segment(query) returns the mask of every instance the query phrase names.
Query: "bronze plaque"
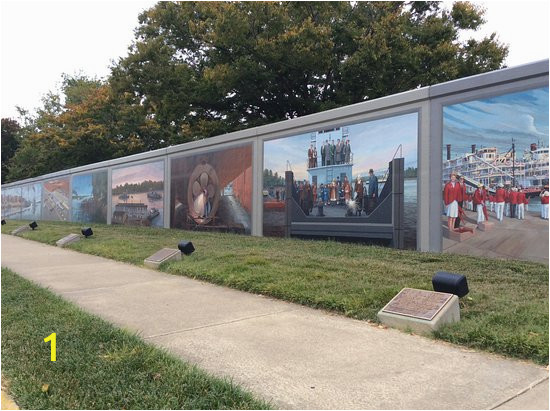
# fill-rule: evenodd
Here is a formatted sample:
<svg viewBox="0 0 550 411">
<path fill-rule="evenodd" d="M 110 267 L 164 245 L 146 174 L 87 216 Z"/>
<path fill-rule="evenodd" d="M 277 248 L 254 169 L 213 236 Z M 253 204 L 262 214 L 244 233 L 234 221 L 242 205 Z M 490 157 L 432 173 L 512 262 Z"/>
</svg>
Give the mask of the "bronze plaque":
<svg viewBox="0 0 550 411">
<path fill-rule="evenodd" d="M 453 294 L 422 290 L 408 288 L 404 288 L 401 292 L 394 297 L 381 311 L 390 313 L 412 317 L 430 321 L 434 318 L 437 313 L 443 308 L 448 301 L 452 298 Z"/>
<path fill-rule="evenodd" d="M 166 258 L 170 257 L 175 254 L 173 253 L 177 253 L 180 251 L 175 249 L 163 248 L 151 256 L 146 259 L 153 262 L 161 262 L 165 260 Z"/>
</svg>

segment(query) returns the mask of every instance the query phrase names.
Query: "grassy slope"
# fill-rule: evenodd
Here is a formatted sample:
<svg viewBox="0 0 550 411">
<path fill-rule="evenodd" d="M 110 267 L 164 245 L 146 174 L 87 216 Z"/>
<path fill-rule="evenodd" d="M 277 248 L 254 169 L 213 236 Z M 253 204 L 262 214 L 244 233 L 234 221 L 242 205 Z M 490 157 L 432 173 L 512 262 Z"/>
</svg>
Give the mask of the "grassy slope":
<svg viewBox="0 0 550 411">
<path fill-rule="evenodd" d="M 26 409 L 249 409 L 267 408 L 267 404 L 255 399 L 250 395 L 229 382 L 212 377 L 156 348 L 144 343 L 135 336 L 117 329 L 100 319 L 86 313 L 51 293 L 19 277 L 9 270 L 2 269 L 2 375 L 10 381 L 9 390 L 20 407 Z M 57 333 L 57 362 L 50 362 L 50 344 L 42 340 L 53 332 Z"/>
<path fill-rule="evenodd" d="M 168 273 L 184 275 L 251 292 L 264 294 L 311 306 L 333 310 L 355 318 L 376 321 L 376 314 L 403 286 L 432 290 L 431 278 L 436 271 L 442 270 L 461 273 L 467 276 L 471 293 L 462 299 L 461 322 L 442 329 L 434 336 L 456 343 L 521 358 L 526 358 L 542 364 L 548 364 L 548 266 L 536 263 L 498 260 L 447 254 L 425 253 L 326 241 L 310 241 L 290 239 L 256 238 L 229 234 L 188 232 L 148 228 L 94 225 L 95 237 L 70 245 L 75 250 L 140 265 L 144 259 L 162 247 L 175 247 L 181 238 L 191 239 L 198 251 L 179 262 L 167 264 L 160 268 Z M 36 232 L 26 232 L 23 237 L 52 244 L 69 232 L 80 232 L 77 224 L 44 222 Z M 22 222 L 10 222 L 1 231 L 8 232 Z"/>
</svg>

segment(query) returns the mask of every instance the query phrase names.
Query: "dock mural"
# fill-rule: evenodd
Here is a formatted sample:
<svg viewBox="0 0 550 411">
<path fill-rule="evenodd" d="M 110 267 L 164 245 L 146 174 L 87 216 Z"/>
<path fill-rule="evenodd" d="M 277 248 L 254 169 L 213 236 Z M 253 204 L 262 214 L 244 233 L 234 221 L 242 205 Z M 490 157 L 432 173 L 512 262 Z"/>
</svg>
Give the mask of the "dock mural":
<svg viewBox="0 0 550 411">
<path fill-rule="evenodd" d="M 69 177 L 56 179 L 47 181 L 43 183 L 43 200 L 42 219 L 46 220 L 61 221 L 69 221 L 70 217 L 70 189 L 69 191 L 70 181 Z"/>
<path fill-rule="evenodd" d="M 71 207 L 72 221 L 78 221 L 86 223 L 107 223 L 107 195 L 108 193 L 107 170 L 97 172 L 73 176 L 72 181 L 72 205 Z"/>
<path fill-rule="evenodd" d="M 487 251 L 502 255 L 514 256 L 517 251 L 538 238 L 548 237 L 548 224 L 544 214 L 544 193 L 548 191 L 549 173 L 549 154 L 548 141 L 549 133 L 548 100 L 549 96 L 548 87 L 539 88 L 446 106 L 443 110 L 443 162 L 442 189 L 444 193 L 443 246 L 444 250 L 465 253 L 477 253 L 481 243 L 485 244 Z M 463 193 L 457 195 L 457 212 L 450 211 L 448 201 L 455 197 L 450 194 L 449 182 L 453 173 Z M 456 217 L 451 227 L 449 222 L 455 213 Z M 547 245 L 545 254 L 547 259 Z"/>
<path fill-rule="evenodd" d="M 171 160 L 171 227 L 178 228 L 196 230 L 218 231 L 251 234 L 252 194 L 252 144 L 246 144 L 191 156 L 176 157 Z"/>
<path fill-rule="evenodd" d="M 154 162 L 121 168 L 113 169 L 112 174 L 112 224 L 134 225 L 163 227 L 164 217 L 164 161 Z"/>
<path fill-rule="evenodd" d="M 353 224 L 370 223 L 391 223 L 391 200 L 384 202 L 391 188 L 387 183 L 389 174 L 389 162 L 396 158 L 404 158 L 404 227 L 406 248 L 416 248 L 418 113 L 412 113 L 392 117 L 316 130 L 311 132 L 264 142 L 263 195 L 264 203 L 264 235 L 283 236 L 283 222 L 286 210 L 285 195 L 285 171 L 293 171 L 293 197 L 306 222 L 322 224 L 327 223 Z"/>
</svg>

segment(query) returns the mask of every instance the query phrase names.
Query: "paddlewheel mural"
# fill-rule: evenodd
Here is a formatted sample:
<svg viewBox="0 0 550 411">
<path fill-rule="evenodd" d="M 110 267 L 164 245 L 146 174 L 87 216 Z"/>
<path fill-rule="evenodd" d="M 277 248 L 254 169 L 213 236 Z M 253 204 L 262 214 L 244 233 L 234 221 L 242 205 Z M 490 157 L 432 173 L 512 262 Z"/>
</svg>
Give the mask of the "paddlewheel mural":
<svg viewBox="0 0 550 411">
<path fill-rule="evenodd" d="M 189 180 L 187 197 L 189 217 L 198 225 L 203 225 L 207 224 L 213 220 L 219 207 L 220 195 L 220 188 L 218 176 L 214 168 L 209 164 L 204 161 L 194 168 Z"/>
</svg>

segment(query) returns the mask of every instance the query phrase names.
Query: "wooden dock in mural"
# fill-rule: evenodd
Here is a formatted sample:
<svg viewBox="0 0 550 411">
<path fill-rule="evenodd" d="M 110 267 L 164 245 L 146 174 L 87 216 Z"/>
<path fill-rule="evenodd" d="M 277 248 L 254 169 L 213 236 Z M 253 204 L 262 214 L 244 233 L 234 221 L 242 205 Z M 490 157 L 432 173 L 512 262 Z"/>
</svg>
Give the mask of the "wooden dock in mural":
<svg viewBox="0 0 550 411">
<path fill-rule="evenodd" d="M 503 222 L 498 221 L 494 212 L 489 212 L 489 222 L 494 224 L 490 230 L 484 231 L 476 229 L 473 235 L 458 241 L 451 238 L 447 235 L 443 235 L 443 251 L 446 252 L 505 259 L 519 259 L 540 262 L 548 264 L 549 230 L 548 220 L 540 219 L 540 213 L 525 212 L 525 219 L 521 220 L 504 217 Z M 470 211 L 466 211 L 466 226 L 475 227 L 477 213 Z M 442 224 L 446 227 L 447 217 L 442 215 Z"/>
</svg>

